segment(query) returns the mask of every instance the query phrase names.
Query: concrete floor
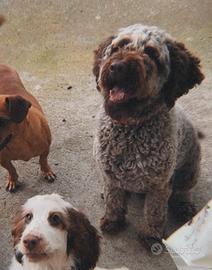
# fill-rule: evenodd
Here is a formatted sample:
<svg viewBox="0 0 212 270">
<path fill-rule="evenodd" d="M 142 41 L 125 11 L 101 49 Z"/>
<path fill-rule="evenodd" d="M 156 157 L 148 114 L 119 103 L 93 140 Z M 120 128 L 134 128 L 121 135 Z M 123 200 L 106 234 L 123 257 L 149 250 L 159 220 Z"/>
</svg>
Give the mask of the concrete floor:
<svg viewBox="0 0 212 270">
<path fill-rule="evenodd" d="M 40 101 L 48 117 L 53 136 L 53 140 L 50 157 L 50 162 L 57 175 L 57 181 L 52 184 L 48 184 L 41 179 L 37 159 L 27 162 L 16 162 L 21 181 L 25 183 L 25 189 L 11 195 L 4 190 L 5 180 L 5 171 L 0 167 L 0 270 L 7 270 L 12 254 L 12 245 L 10 233 L 11 216 L 26 199 L 36 194 L 58 192 L 80 209 L 86 213 L 94 225 L 99 226 L 99 220 L 105 210 L 100 197 L 102 183 L 96 172 L 92 154 L 93 131 L 96 125 L 95 115 L 101 102 L 101 98 L 95 89 L 95 83 L 91 72 L 92 68 L 92 51 L 103 38 L 109 35 L 118 28 L 137 22 L 160 26 L 182 41 L 201 58 L 204 71 L 206 78 L 202 84 L 179 101 L 183 106 L 196 126 L 204 132 L 206 137 L 202 142 L 202 171 L 198 185 L 193 192 L 194 198 L 199 209 L 212 197 L 212 172 L 211 168 L 212 160 L 212 93 L 211 89 L 212 81 L 211 69 L 212 65 L 212 0 L 154 0 L 150 1 L 138 0 L 109 1 L 85 0 L 81 1 L 73 0 L 0 0 L 0 13 L 6 16 L 7 22 L 0 30 L 0 62 L 8 64 L 16 68 L 23 80 L 25 85 Z M 131 202 L 129 212 L 129 227 L 125 232 L 113 237 L 105 237 L 102 241 L 102 254 L 99 262 L 101 266 L 112 267 L 124 265 L 133 270 L 167 269 L 172 270 L 176 269 L 168 254 L 158 256 L 148 255 L 137 241 L 137 235 L 141 210 L 139 198 L 135 197 Z M 69 85 L 72 89 L 66 90 Z"/>
</svg>

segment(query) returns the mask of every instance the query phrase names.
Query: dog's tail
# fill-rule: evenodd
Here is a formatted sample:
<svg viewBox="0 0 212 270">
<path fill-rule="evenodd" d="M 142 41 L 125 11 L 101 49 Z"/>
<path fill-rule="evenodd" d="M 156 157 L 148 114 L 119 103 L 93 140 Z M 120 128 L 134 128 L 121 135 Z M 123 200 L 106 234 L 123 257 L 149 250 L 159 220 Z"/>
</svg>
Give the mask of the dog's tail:
<svg viewBox="0 0 212 270">
<path fill-rule="evenodd" d="M 198 130 L 197 133 L 197 135 L 200 140 L 205 138 L 205 135 L 202 131 Z"/>
<path fill-rule="evenodd" d="M 2 15 L 0 15 L 0 26 L 4 24 L 3 23 L 5 22 L 5 17 Z"/>
</svg>

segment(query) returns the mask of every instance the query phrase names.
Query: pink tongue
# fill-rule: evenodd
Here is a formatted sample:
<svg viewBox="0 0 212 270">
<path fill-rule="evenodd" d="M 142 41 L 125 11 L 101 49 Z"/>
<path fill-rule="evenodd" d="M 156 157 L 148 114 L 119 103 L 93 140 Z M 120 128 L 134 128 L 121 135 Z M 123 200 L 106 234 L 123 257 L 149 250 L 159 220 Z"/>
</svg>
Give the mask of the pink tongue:
<svg viewBox="0 0 212 270">
<path fill-rule="evenodd" d="M 112 89 L 111 91 L 110 89 L 109 97 L 110 95 L 110 100 L 114 102 L 120 101 L 124 98 L 125 94 L 122 89 Z"/>
</svg>

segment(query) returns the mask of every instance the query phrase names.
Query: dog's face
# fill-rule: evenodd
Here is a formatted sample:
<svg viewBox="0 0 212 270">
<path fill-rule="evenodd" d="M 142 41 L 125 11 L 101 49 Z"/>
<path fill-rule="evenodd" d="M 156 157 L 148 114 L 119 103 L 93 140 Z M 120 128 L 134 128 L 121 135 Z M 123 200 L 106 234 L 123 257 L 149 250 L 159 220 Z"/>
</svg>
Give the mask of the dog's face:
<svg viewBox="0 0 212 270">
<path fill-rule="evenodd" d="M 14 126 L 20 123 L 26 118 L 29 108 L 31 107 L 31 103 L 23 98 L 19 96 L 7 96 L 1 95 L 0 98 L 0 152 L 9 143 L 13 135 L 13 132 Z"/>
<path fill-rule="evenodd" d="M 141 111 L 148 104 L 152 105 L 152 102 L 156 100 L 167 105 L 169 108 L 173 106 L 176 99 L 180 96 L 185 93 L 196 84 L 200 83 L 204 77 L 199 68 L 199 59 L 190 54 L 182 43 L 178 43 L 172 40 L 167 34 L 155 27 L 151 27 L 139 25 L 134 25 L 120 30 L 116 36 L 108 38 L 105 42 L 103 42 L 95 52 L 95 61 L 93 70 L 97 83 L 97 87 L 104 97 L 106 112 L 113 118 L 117 120 L 135 117 L 139 110 Z"/>
<path fill-rule="evenodd" d="M 57 259 L 62 258 L 65 262 L 69 257 L 73 258 L 73 266 L 80 270 L 87 270 L 95 267 L 99 254 L 99 237 L 96 230 L 89 222 L 85 216 L 72 207 L 69 203 L 65 201 L 57 194 L 36 196 L 28 200 L 22 208 L 20 213 L 16 216 L 12 232 L 16 257 L 19 262 L 27 260 L 33 263 L 42 263 L 45 261 L 50 264 Z"/>
</svg>

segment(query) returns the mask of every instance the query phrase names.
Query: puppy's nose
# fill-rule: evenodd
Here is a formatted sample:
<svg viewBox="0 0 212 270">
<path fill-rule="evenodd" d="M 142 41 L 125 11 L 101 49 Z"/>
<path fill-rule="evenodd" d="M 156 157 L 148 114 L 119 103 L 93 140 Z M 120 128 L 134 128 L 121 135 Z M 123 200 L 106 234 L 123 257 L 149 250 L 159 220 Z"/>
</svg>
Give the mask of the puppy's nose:
<svg viewBox="0 0 212 270">
<path fill-rule="evenodd" d="M 31 251 L 37 247 L 39 242 L 40 242 L 41 239 L 37 236 L 32 235 L 28 235 L 24 238 L 23 242 L 24 246 L 27 250 Z"/>
<path fill-rule="evenodd" d="M 122 73 L 126 72 L 127 67 L 126 63 L 125 63 L 122 61 L 118 61 L 113 63 L 110 65 L 110 71 L 113 73 Z"/>
</svg>

